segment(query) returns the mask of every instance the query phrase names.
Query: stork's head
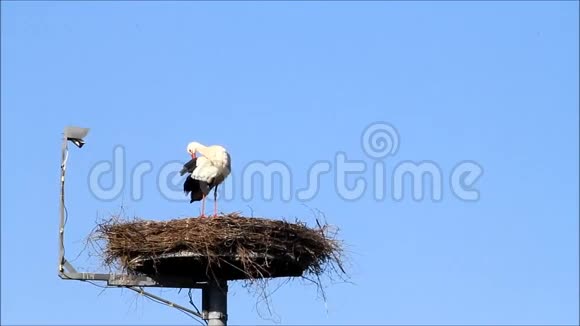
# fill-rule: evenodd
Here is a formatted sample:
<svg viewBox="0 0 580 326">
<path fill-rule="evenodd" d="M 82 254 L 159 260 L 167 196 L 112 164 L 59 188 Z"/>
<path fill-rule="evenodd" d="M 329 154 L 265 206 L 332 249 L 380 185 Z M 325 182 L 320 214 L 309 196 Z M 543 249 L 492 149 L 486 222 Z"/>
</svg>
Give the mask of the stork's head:
<svg viewBox="0 0 580 326">
<path fill-rule="evenodd" d="M 196 142 L 190 142 L 187 147 L 187 152 L 190 154 L 192 158 L 196 158 L 196 153 L 202 146 L 200 143 Z"/>
</svg>

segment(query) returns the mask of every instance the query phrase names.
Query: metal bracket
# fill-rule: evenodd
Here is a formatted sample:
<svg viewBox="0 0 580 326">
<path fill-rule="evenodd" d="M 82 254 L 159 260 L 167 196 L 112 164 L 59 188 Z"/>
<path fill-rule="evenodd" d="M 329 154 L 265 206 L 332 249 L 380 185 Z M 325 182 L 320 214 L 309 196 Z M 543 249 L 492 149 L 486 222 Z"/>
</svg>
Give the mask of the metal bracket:
<svg viewBox="0 0 580 326">
<path fill-rule="evenodd" d="M 148 276 L 142 275 L 112 274 L 85 272 L 79 272 L 65 259 L 63 266 L 68 270 L 59 272 L 59 278 L 66 280 L 93 281 L 102 281 L 107 282 L 107 285 L 113 287 L 157 287 L 180 288 L 196 288 L 201 289 L 207 286 L 207 282 L 203 282 L 189 279 L 179 278 L 153 278 Z"/>
<path fill-rule="evenodd" d="M 203 311 L 202 313 L 202 317 L 203 319 L 208 321 L 211 320 L 218 320 L 227 321 L 227 314 L 225 313 L 212 311 L 212 312 Z"/>
</svg>

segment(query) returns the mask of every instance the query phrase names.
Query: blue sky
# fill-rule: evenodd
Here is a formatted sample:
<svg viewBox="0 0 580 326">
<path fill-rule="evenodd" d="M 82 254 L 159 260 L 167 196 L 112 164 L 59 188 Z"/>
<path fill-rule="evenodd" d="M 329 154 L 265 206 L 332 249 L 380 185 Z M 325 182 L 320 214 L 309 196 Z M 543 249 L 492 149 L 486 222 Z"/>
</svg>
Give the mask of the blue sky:
<svg viewBox="0 0 580 326">
<path fill-rule="evenodd" d="M 67 206 L 70 215 L 66 233 L 67 256 L 72 261 L 83 248 L 83 241 L 98 220 L 123 210 L 126 215 L 158 220 L 197 215 L 200 205 L 166 198 L 155 180 L 168 162 L 186 161 L 185 145 L 190 141 L 224 145 L 231 151 L 233 171 L 230 181 L 239 184 L 243 170 L 257 162 L 282 162 L 291 172 L 292 190 L 305 186 L 311 166 L 326 161 L 334 170 L 322 176 L 315 196 L 307 201 L 280 199 L 280 181 L 275 181 L 272 200 L 263 199 L 257 186 L 251 200 L 244 200 L 239 192 L 220 203 L 220 209 L 259 216 L 315 221 L 311 208 L 323 211 L 329 224 L 337 225 L 347 246 L 352 284 L 328 284 L 326 304 L 312 286 L 293 280 L 272 295 L 273 319 L 284 324 L 578 324 L 578 257 L 578 120 L 578 2 L 169 2 L 2 2 L 1 91 L 2 178 L 1 232 L 2 324 L 190 324 L 194 321 L 175 310 L 151 302 L 127 290 L 98 288 L 86 283 L 60 280 L 57 275 L 58 189 L 61 131 L 69 124 L 92 128 L 83 149 L 71 148 L 67 181 Z M 116 145 L 124 148 L 126 172 L 148 161 L 153 171 L 143 177 L 142 199 L 132 198 L 131 173 L 121 174 L 122 192 L 110 201 L 98 197 L 89 181 L 90 170 L 102 161 L 112 161 Z M 420 163 L 428 160 L 442 172 L 442 200 L 413 200 L 409 188 L 401 201 L 392 199 L 392 172 L 403 162 Z M 272 324 L 254 295 L 234 282 L 230 284 L 229 311 L 231 324 Z M 397 153 L 380 160 L 366 155 L 360 140 L 365 128 L 382 121 L 396 128 L 399 141 Z M 351 188 L 357 176 L 369 185 L 360 197 L 346 201 L 337 190 L 336 153 L 344 153 L 349 160 L 364 163 L 365 172 L 346 178 Z M 478 201 L 466 201 L 455 196 L 449 180 L 455 166 L 469 160 L 484 170 L 473 186 L 481 195 Z M 371 169 L 376 163 L 385 165 L 386 197 L 375 201 L 371 187 L 377 176 Z M 84 271 L 103 270 L 97 257 L 82 254 L 73 264 Z M 174 290 L 152 291 L 187 305 L 187 296 Z M 103 184 L 113 184 L 113 176 L 103 176 Z"/>
</svg>

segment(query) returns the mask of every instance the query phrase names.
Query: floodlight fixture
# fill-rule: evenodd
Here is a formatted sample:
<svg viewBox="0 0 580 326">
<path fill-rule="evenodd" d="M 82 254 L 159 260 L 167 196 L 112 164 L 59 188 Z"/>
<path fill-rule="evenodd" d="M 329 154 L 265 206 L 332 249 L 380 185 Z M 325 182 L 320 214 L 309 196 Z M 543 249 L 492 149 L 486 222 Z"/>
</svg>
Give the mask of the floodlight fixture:
<svg viewBox="0 0 580 326">
<path fill-rule="evenodd" d="M 65 128 L 65 135 L 66 139 L 70 141 L 76 146 L 81 149 L 84 144 L 85 144 L 85 142 L 83 138 L 87 135 L 90 129 L 88 128 L 84 128 L 73 126 L 69 126 Z"/>
</svg>

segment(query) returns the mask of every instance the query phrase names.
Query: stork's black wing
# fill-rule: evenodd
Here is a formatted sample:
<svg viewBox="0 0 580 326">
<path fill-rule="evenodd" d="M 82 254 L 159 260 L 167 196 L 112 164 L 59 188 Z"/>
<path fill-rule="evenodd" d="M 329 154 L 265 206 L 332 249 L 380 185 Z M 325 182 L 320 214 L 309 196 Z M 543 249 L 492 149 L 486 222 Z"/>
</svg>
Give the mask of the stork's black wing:
<svg viewBox="0 0 580 326">
<path fill-rule="evenodd" d="M 195 168 L 196 168 L 197 158 L 192 158 L 189 162 L 185 163 L 181 171 L 180 170 L 180 175 L 182 176 L 186 173 L 192 173 Z"/>
<path fill-rule="evenodd" d="M 185 180 L 183 185 L 183 189 L 186 195 L 190 194 L 190 203 L 195 201 L 199 201 L 203 199 L 203 192 L 201 188 L 201 181 L 191 178 L 191 175 L 188 175 Z M 189 162 L 185 163 L 183 167 L 180 172 L 180 175 L 183 175 L 187 173 L 191 174 L 195 170 L 197 163 L 197 158 L 192 158 Z M 210 187 L 211 190 L 211 184 Z"/>
<path fill-rule="evenodd" d="M 203 197 L 203 193 L 201 189 L 200 181 L 194 179 L 189 176 L 188 176 L 185 181 L 183 185 L 183 189 L 186 195 L 190 193 L 190 203 L 201 200 Z"/>
<path fill-rule="evenodd" d="M 189 194 L 191 198 L 190 203 L 195 201 L 199 201 L 203 199 L 203 192 L 201 188 L 201 181 L 191 178 L 191 175 L 188 175 L 183 185 L 183 189 L 186 195 Z M 192 158 L 189 162 L 185 163 L 183 167 L 180 172 L 180 176 L 188 173 L 192 174 L 196 167 L 197 158 Z M 211 180 L 207 185 L 207 192 L 211 191 L 215 187 L 214 180 Z"/>
</svg>

